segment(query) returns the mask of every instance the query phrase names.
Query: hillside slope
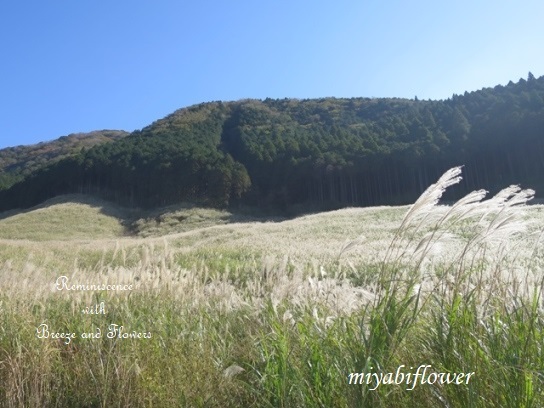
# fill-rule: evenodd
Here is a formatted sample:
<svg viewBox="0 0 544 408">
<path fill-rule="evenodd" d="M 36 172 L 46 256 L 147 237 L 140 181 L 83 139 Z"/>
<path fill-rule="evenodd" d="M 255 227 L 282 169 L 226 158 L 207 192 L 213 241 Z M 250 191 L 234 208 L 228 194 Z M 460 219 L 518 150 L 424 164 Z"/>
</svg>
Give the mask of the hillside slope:
<svg viewBox="0 0 544 408">
<path fill-rule="evenodd" d="M 0 209 L 32 206 L 55 195 L 75 192 L 99 195 L 124 205 L 153 208 L 188 201 L 216 207 L 242 204 L 292 213 L 310 208 L 322 210 L 347 206 L 397 205 L 411 202 L 447 169 L 457 165 L 465 165 L 464 182 L 449 193 L 451 199 L 477 188 L 485 188 L 493 192 L 505 185 L 516 184 L 535 189 L 538 195 L 544 191 L 544 79 L 529 75 L 529 79 L 451 97 L 444 101 L 424 101 L 393 98 L 328 98 L 304 100 L 244 100 L 233 102 L 212 102 L 181 109 L 128 136 L 111 143 L 102 144 L 34 172 L 23 181 L 0 193 Z"/>
<path fill-rule="evenodd" d="M 128 132 L 117 130 L 102 130 L 85 133 L 79 133 L 63 136 L 55 140 L 48 142 L 42 142 L 34 145 L 10 147 L 0 150 L 0 190 L 7 188 L 44 166 L 67 157 L 78 154 L 83 148 L 88 149 L 100 144 L 117 140 L 128 135 Z"/>
<path fill-rule="evenodd" d="M 125 219 L 128 214 L 119 207 L 95 198 L 81 195 L 62 196 L 46 201 L 41 205 L 22 212 L 15 211 L 0 213 L 0 239 L 19 239 L 35 241 L 58 240 L 66 241 L 76 239 L 90 240 L 95 239 L 120 237 L 126 235 L 124 224 Z"/>
</svg>

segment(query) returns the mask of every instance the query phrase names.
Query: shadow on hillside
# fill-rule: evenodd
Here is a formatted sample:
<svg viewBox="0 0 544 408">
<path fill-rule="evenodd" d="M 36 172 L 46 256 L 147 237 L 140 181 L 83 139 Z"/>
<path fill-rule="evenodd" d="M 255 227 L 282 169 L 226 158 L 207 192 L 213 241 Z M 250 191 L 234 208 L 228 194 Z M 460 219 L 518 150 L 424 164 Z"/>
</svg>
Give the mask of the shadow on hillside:
<svg viewBox="0 0 544 408">
<path fill-rule="evenodd" d="M 143 228 L 158 228 L 162 223 L 170 226 L 164 230 L 164 234 L 180 231 L 184 231 L 217 225 L 234 223 L 273 222 L 281 222 L 295 217 L 276 215 L 264 212 L 257 208 L 242 208 L 227 210 L 221 210 L 189 203 L 183 203 L 152 209 L 128 208 L 93 196 L 80 194 L 70 194 L 56 197 L 48 200 L 36 206 L 26 209 L 15 209 L 0 213 L 0 220 L 47 209 L 56 205 L 73 204 L 86 205 L 98 210 L 103 215 L 117 219 L 123 228 L 124 236 L 139 236 Z"/>
<path fill-rule="evenodd" d="M 101 214 L 118 219 L 124 227 L 128 226 L 138 214 L 139 210 L 135 210 L 121 207 L 107 201 L 92 196 L 80 194 L 69 194 L 55 197 L 35 206 L 25 209 L 15 209 L 6 211 L 0 213 L 0 220 L 8 219 L 15 216 L 22 215 L 46 209 L 55 205 L 72 204 L 77 204 L 86 205 L 98 209 Z"/>
<path fill-rule="evenodd" d="M 241 208 L 221 209 L 188 203 L 180 203 L 164 207 L 140 211 L 137 217 L 132 219 L 128 227 L 128 234 L 134 236 L 159 236 L 191 231 L 221 225 L 225 225 L 237 223 L 274 222 L 281 222 L 290 218 L 264 212 L 257 208 Z"/>
</svg>

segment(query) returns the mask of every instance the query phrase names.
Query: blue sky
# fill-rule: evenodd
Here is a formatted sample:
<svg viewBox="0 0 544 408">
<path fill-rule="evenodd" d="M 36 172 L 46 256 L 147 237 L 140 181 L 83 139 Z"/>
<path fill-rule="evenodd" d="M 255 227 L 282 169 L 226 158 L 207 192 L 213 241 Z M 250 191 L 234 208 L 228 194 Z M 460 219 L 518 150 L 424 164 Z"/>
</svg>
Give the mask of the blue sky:
<svg viewBox="0 0 544 408">
<path fill-rule="evenodd" d="M 452 95 L 518 80 L 530 71 L 537 77 L 544 75 L 544 4 L 541 0 L 516 2 L 503 0 L 459 1 L 305 1 L 188 1 L 160 0 L 156 1 L 124 0 L 36 1 L 2 1 L 0 10 L 0 148 L 55 139 L 71 133 L 105 129 L 137 130 L 177 109 L 201 102 L 247 98 L 380 97 L 401 97 L 425 99 L 446 99 Z"/>
</svg>

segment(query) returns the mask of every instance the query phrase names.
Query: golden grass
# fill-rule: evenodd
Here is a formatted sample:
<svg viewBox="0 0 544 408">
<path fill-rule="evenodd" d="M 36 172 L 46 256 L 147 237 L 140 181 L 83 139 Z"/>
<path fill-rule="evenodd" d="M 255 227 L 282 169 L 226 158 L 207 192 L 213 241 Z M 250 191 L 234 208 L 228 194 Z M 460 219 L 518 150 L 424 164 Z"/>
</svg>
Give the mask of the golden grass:
<svg viewBox="0 0 544 408">
<path fill-rule="evenodd" d="M 381 259 L 408 207 L 351 208 L 304 216 L 280 222 L 229 222 L 233 215 L 224 211 L 183 206 L 169 207 L 150 214 L 141 213 L 138 217 L 134 213 L 106 202 L 83 196 L 73 195 L 58 198 L 28 211 L 0 216 L 0 262 L 10 259 L 18 268 L 28 263 L 50 270 L 70 270 L 75 265 L 94 270 L 109 264 L 130 267 L 141 262 L 145 247 L 168 245 L 174 258 L 197 262 L 203 255 L 245 253 L 254 256 L 258 265 L 273 259 L 289 258 L 292 263 L 310 266 L 316 270 L 322 267 L 328 268 L 336 262 L 347 242 L 358 241 L 342 258 L 342 262 L 357 264 Z M 544 226 L 544 206 L 537 205 L 517 209 L 530 222 L 527 235 Z M 128 235 L 124 226 L 131 217 L 139 227 L 135 231 L 141 234 Z M 448 207 L 436 206 L 434 212 L 447 211 Z M 531 245 L 524 244 L 524 249 L 529 250 Z M 425 235 L 423 230 L 418 232 L 419 236 Z M 537 237 L 526 236 L 531 241 Z M 456 240 L 451 240 L 450 245 L 454 245 Z"/>
<path fill-rule="evenodd" d="M 487 202 L 469 197 L 457 207 L 436 206 L 436 191 L 408 207 L 353 208 L 305 216 L 282 222 L 230 222 L 231 214 L 179 207 L 142 217 L 142 231 L 175 232 L 157 237 L 122 236 L 107 228 L 88 235 L 62 236 L 63 227 L 78 230 L 89 226 L 97 212 L 120 221 L 131 218 L 117 208 L 88 204 L 74 204 L 80 211 L 76 217 L 68 203 L 55 203 L 20 214 L 17 222 L 25 232 L 32 222 L 51 227 L 49 240 L 47 234 L 16 239 L 6 231 L 0 240 L 0 314 L 9 335 L 0 334 L 0 349 L 4 348 L 0 376 L 11 381 L 4 396 L 15 406 L 41 406 L 47 398 L 64 406 L 121 404 L 121 394 L 125 405 L 190 406 L 239 406 L 242 397 L 246 406 L 303 406 L 353 406 L 356 401 L 397 402 L 396 406 L 406 406 L 407 396 L 392 388 L 368 396 L 361 389 L 345 388 L 345 373 L 362 369 L 371 360 L 385 365 L 431 363 L 446 369 L 482 369 L 475 387 L 457 393 L 447 389 L 422 387 L 418 394 L 422 406 L 436 406 L 435 394 L 453 406 L 465 406 L 468 395 L 479 394 L 480 406 L 521 406 L 520 401 L 542 401 L 540 377 L 533 373 L 533 361 L 544 362 L 542 350 L 541 297 L 542 292 L 544 207 L 505 205 L 500 196 Z M 33 328 L 44 320 L 76 330 L 88 330 L 90 322 L 117 321 L 154 331 L 154 341 L 137 343 L 79 342 L 80 352 L 72 357 L 55 343 L 36 340 Z M 135 293 L 99 293 L 111 312 L 105 317 L 82 316 L 80 307 L 98 302 L 92 292 L 54 292 L 54 280 L 64 274 L 74 283 L 135 283 Z M 59 229 L 47 219 L 60 208 L 66 210 Z M 176 218 L 187 211 L 204 215 L 197 221 Z M 517 381 L 508 374 L 514 369 L 525 377 Z M 32 344 L 31 349 L 16 353 L 20 344 Z M 523 356 L 523 365 L 509 356 Z M 230 367 L 244 368 L 231 376 Z M 522 196 L 511 189 L 514 202 Z M 49 381 L 65 375 L 64 383 Z M 300 396 L 294 388 L 306 390 Z"/>
<path fill-rule="evenodd" d="M 40 241 L 59 240 L 68 241 L 74 239 L 88 239 L 120 237 L 124 234 L 124 228 L 120 218 L 121 210 L 106 202 L 81 195 L 71 195 L 57 198 L 27 211 L 0 214 L 0 238 L 6 239 Z"/>
</svg>

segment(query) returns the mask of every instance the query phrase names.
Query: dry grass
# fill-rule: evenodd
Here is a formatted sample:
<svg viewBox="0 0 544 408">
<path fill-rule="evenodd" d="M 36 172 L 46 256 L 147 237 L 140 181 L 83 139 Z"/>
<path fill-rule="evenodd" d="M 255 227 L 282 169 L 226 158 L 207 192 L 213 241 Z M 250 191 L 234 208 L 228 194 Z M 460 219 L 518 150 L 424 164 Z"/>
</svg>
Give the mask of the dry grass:
<svg viewBox="0 0 544 408">
<path fill-rule="evenodd" d="M 173 232 L 159 237 L 128 237 L 117 231 L 114 220 L 127 219 L 118 209 L 100 210 L 98 206 L 57 204 L 0 220 L 0 317 L 0 379 L 6 384 L 0 394 L 8 406 L 78 405 L 97 406 L 250 406 L 467 406 L 469 400 L 475 406 L 537 406 L 544 401 L 544 383 L 536 367 L 544 365 L 544 303 L 542 299 L 544 206 L 523 206 L 532 193 L 512 187 L 484 202 L 482 191 L 469 195 L 452 206 L 439 206 L 436 199 L 460 175 L 454 169 L 431 187 L 412 207 L 349 209 L 311 215 L 283 222 L 226 223 L 232 214 L 179 207 L 140 220 L 141 235 Z M 477 381 L 469 388 L 423 387 L 409 394 L 393 386 L 374 393 L 346 386 L 343 375 L 366 367 L 371 362 L 387 372 L 400 364 L 431 364 L 444 370 L 478 371 Z M 84 331 L 112 321 L 155 333 L 150 342 L 74 341 L 75 349 L 67 350 L 56 343 L 35 339 L 35 327 L 44 321 L 65 330 Z M 61 274 L 75 283 L 135 283 L 134 293 L 57 292 L 52 286 Z M 89 317 L 81 314 L 82 306 L 105 301 L 109 315 Z M 50 229 L 34 236 L 29 232 L 33 223 Z M 92 228 L 97 216 L 108 217 L 104 227 Z M 58 211 L 64 225 L 49 222 Z"/>
<path fill-rule="evenodd" d="M 123 221 L 120 217 L 123 213 L 121 209 L 100 200 L 81 195 L 70 195 L 48 201 L 39 206 L 23 212 L 13 212 L 0 214 L 0 239 L 40 241 L 59 240 L 67 241 L 77 239 L 90 239 L 118 237 L 124 235 Z"/>
</svg>

